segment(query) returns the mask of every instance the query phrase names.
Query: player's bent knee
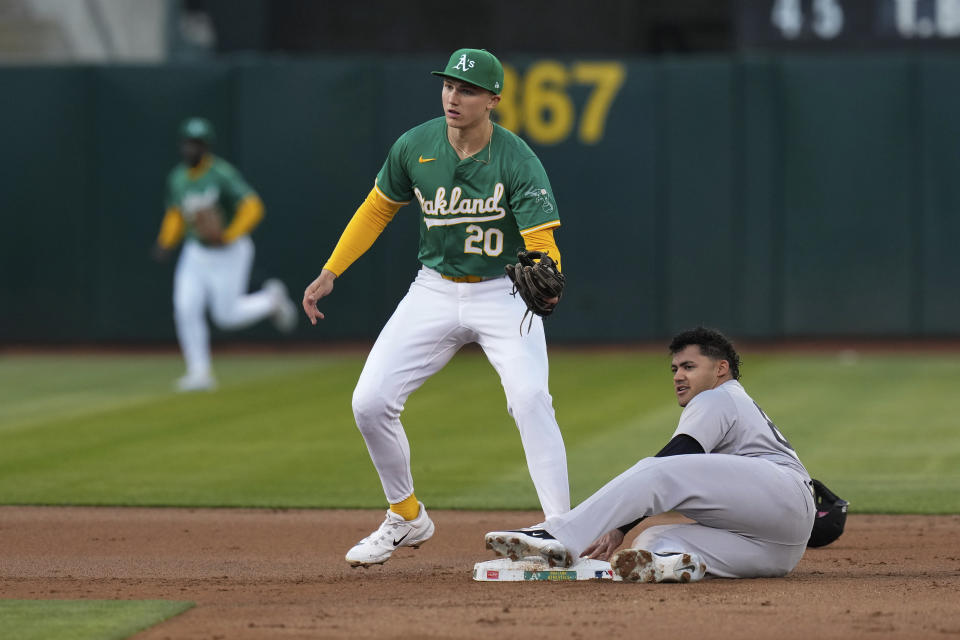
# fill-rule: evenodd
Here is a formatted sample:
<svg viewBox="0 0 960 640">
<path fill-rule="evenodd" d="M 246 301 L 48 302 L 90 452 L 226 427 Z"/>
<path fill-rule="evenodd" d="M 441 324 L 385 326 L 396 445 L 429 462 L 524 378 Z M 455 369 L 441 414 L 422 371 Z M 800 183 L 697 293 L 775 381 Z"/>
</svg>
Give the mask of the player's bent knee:
<svg viewBox="0 0 960 640">
<path fill-rule="evenodd" d="M 780 561 L 776 563 L 777 577 L 785 576 L 792 572 L 799 563 L 806 549 L 806 543 L 795 546 L 788 550 Z"/>
<path fill-rule="evenodd" d="M 250 323 L 244 322 L 239 322 L 214 315 L 211 318 L 214 324 L 218 329 L 225 330 L 232 330 L 246 327 Z"/>
<path fill-rule="evenodd" d="M 552 411 L 552 398 L 546 390 L 538 387 L 527 387 L 519 389 L 512 389 L 507 392 L 508 409 L 511 415 L 515 418 L 531 412 L 539 413 L 545 411 Z"/>
<path fill-rule="evenodd" d="M 249 325 L 249 321 L 242 319 L 238 319 L 234 309 L 230 307 L 215 306 L 211 308 L 211 320 L 216 327 L 222 330 L 231 330 L 243 327 Z"/>
<path fill-rule="evenodd" d="M 358 387 L 354 392 L 352 400 L 352 408 L 355 419 L 362 432 L 366 425 L 376 424 L 386 415 L 392 416 L 400 412 L 391 408 L 390 404 L 384 394 L 377 389 L 370 389 Z"/>
</svg>

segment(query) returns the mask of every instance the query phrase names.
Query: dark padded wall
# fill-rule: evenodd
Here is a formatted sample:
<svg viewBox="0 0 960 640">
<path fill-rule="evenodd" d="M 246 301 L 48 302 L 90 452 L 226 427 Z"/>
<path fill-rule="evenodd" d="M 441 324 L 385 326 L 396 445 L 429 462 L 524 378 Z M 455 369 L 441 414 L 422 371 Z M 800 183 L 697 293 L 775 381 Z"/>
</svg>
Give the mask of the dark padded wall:
<svg viewBox="0 0 960 640">
<path fill-rule="evenodd" d="M 592 112 L 604 132 L 597 140 L 583 134 L 588 112 L 597 106 L 596 86 L 577 60 L 528 55 L 504 58 L 515 74 L 515 126 L 539 154 L 551 178 L 564 225 L 557 233 L 570 286 L 560 310 L 546 322 L 552 341 L 619 341 L 661 338 L 697 322 L 720 327 L 736 337 L 767 337 L 845 335 L 889 336 L 957 335 L 960 312 L 958 232 L 960 142 L 960 58 L 942 55 L 724 57 L 599 60 L 626 73 L 604 112 Z M 150 67 L 0 68 L 6 99 L 0 105 L 0 128 L 7 152 L 0 161 L 0 197 L 8 243 L 0 257 L 0 341 L 172 341 L 172 263 L 156 265 L 147 258 L 162 216 L 165 177 L 177 159 L 176 129 L 185 115 L 202 114 L 216 122 L 219 153 L 237 165 L 267 203 L 267 218 L 254 234 L 257 250 L 252 286 L 273 275 L 285 280 L 296 298 L 319 271 L 347 221 L 370 188 L 391 143 L 405 130 L 440 113 L 438 80 L 427 73 L 445 62 L 433 56 L 368 56 L 299 59 L 245 58 L 230 61 Z M 373 338 L 403 294 L 416 269 L 417 210 L 413 204 L 402 210 L 371 251 L 345 273 L 324 308 L 330 315 L 320 330 L 302 325 L 294 338 L 323 341 Z M 264 325 L 232 335 L 241 339 L 273 338 L 272 329 Z M 549 139 L 559 122 L 557 108 L 570 111 L 569 128 Z"/>
</svg>

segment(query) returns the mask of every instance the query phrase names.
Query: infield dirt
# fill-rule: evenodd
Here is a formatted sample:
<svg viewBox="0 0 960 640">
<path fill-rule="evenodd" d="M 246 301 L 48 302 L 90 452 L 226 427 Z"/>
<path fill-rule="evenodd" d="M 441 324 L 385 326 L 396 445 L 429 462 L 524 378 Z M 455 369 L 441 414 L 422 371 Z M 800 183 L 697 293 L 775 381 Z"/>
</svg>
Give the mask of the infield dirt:
<svg viewBox="0 0 960 640">
<path fill-rule="evenodd" d="M 364 510 L 287 510 L 0 507 L 0 597 L 30 599 L 162 599 L 194 601 L 196 608 L 138 635 L 136 639 L 393 638 L 735 638 L 960 638 L 960 516 L 850 515 L 845 536 L 827 548 L 809 550 L 795 571 L 785 578 L 745 580 L 708 579 L 694 584 L 641 585 L 594 580 L 574 583 L 479 583 L 470 578 L 474 563 L 494 557 L 482 545 L 487 530 L 526 526 L 539 520 L 536 512 L 431 511 L 438 533 L 419 550 L 401 549 L 385 566 L 353 570 L 342 560 L 346 550 L 380 523 L 384 512 Z M 644 526 L 683 519 L 669 514 L 648 520 Z"/>
</svg>

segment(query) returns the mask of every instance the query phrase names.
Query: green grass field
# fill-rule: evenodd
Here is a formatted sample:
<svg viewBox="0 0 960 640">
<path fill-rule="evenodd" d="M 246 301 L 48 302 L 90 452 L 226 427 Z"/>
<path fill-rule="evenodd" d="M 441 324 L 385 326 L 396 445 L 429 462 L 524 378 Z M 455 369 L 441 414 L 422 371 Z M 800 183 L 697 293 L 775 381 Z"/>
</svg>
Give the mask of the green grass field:
<svg viewBox="0 0 960 640">
<path fill-rule="evenodd" d="M 352 418 L 349 399 L 366 354 L 351 355 L 283 355 L 219 356 L 214 359 L 221 385 L 218 392 L 182 395 L 170 391 L 182 365 L 177 355 L 76 356 L 0 356 L 0 504 L 149 505 L 303 507 L 384 507 L 380 484 Z M 744 353 L 743 384 L 792 442 L 810 471 L 851 503 L 853 512 L 908 513 L 960 513 L 960 439 L 946 401 L 960 374 L 960 355 L 862 355 L 854 360 L 833 354 L 791 355 Z M 411 444 L 417 495 L 433 508 L 538 508 L 515 427 L 508 415 L 498 379 L 482 354 L 467 350 L 409 399 L 403 418 Z M 554 349 L 551 354 L 551 391 L 567 447 L 572 494 L 575 504 L 639 458 L 655 453 L 672 435 L 679 412 L 672 395 L 667 356 L 647 353 L 591 353 Z"/>
<path fill-rule="evenodd" d="M 194 605 L 189 602 L 151 600 L 137 601 L 103 600 L 0 600 L 0 636 L 6 640 L 102 640 L 121 640 L 183 612 Z"/>
</svg>

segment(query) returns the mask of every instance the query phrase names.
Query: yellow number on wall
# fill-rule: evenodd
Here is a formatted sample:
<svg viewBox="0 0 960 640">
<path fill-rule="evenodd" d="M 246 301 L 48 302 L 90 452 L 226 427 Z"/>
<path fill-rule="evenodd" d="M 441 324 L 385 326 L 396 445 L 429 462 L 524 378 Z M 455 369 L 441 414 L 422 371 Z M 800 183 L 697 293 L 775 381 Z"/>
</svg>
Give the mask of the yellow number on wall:
<svg viewBox="0 0 960 640">
<path fill-rule="evenodd" d="M 595 144 L 602 139 L 606 119 L 613 100 L 624 82 L 626 71 L 623 64 L 615 62 L 577 62 L 573 66 L 570 72 L 575 82 L 582 84 L 593 84 L 594 88 L 587 101 L 580 121 L 579 132 L 579 139 L 586 144 Z"/>
<path fill-rule="evenodd" d="M 498 123 L 517 134 L 524 134 L 534 143 L 546 145 L 561 143 L 570 136 L 576 117 L 576 109 L 568 91 L 570 83 L 592 86 L 581 115 L 578 130 L 578 139 L 585 144 L 596 144 L 603 138 L 606 121 L 610 108 L 626 77 L 626 66 L 618 62 L 574 62 L 568 69 L 558 61 L 542 60 L 531 65 L 522 76 L 512 66 L 504 64 L 504 90 L 495 113 Z"/>
<path fill-rule="evenodd" d="M 541 61 L 530 67 L 527 72 L 524 83 L 523 108 L 523 119 L 526 132 L 533 141 L 542 144 L 555 144 L 565 139 L 572 129 L 574 118 L 574 109 L 572 101 L 566 91 L 567 81 L 567 72 L 563 65 L 554 61 Z"/>
</svg>

